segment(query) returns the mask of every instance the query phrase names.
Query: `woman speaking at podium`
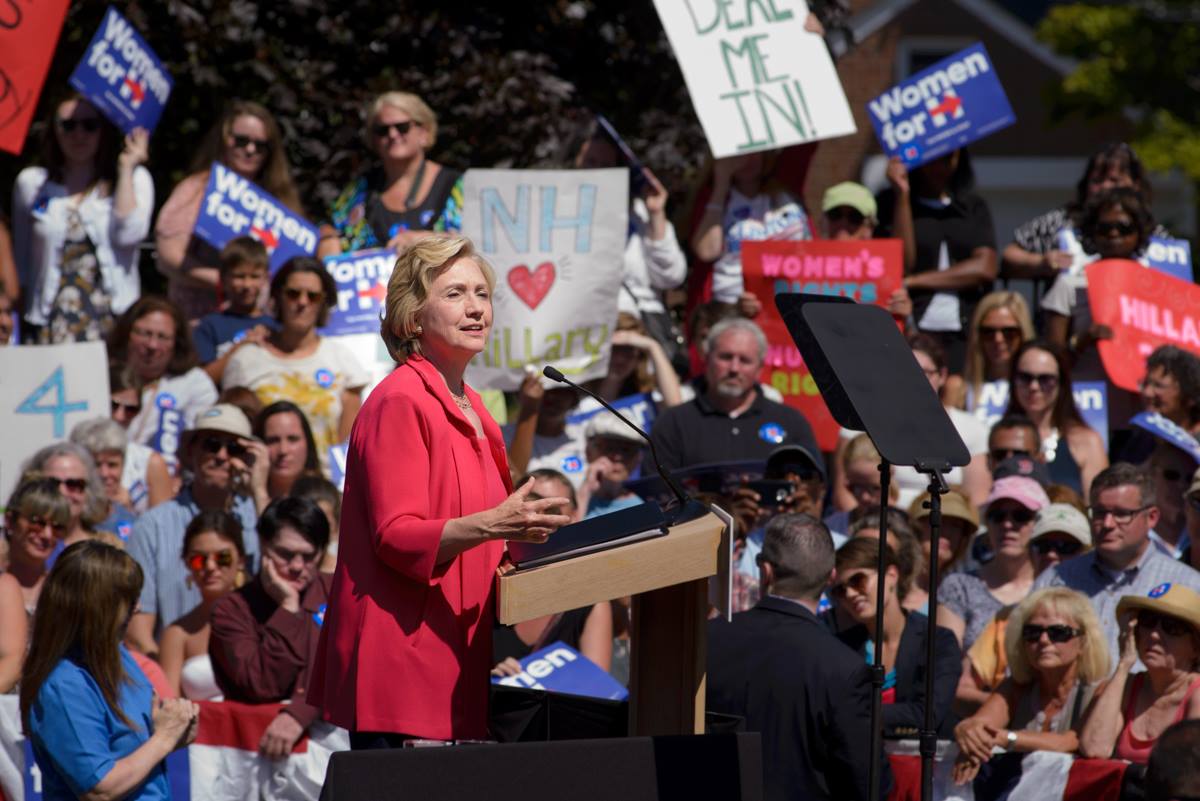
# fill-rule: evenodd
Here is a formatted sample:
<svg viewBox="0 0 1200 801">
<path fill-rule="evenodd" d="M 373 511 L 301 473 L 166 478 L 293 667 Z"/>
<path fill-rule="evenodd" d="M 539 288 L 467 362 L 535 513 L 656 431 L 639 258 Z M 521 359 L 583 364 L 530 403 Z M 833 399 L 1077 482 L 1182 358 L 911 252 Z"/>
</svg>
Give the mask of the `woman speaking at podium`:
<svg viewBox="0 0 1200 801">
<path fill-rule="evenodd" d="M 501 432 L 474 391 L 464 383 L 464 372 L 471 358 L 484 349 L 492 322 L 493 270 L 466 238 L 454 235 L 436 235 L 420 240 L 401 254 L 389 280 L 381 335 L 398 367 L 368 396 L 353 426 L 348 453 L 338 561 L 311 682 L 310 703 L 322 707 L 325 719 L 350 730 L 353 748 L 397 747 L 406 739 L 476 739 L 486 737 L 495 576 L 507 540 L 541 542 L 570 518 L 545 511 L 566 504 L 566 498 L 527 499 L 532 481 L 513 492 Z"/>
</svg>

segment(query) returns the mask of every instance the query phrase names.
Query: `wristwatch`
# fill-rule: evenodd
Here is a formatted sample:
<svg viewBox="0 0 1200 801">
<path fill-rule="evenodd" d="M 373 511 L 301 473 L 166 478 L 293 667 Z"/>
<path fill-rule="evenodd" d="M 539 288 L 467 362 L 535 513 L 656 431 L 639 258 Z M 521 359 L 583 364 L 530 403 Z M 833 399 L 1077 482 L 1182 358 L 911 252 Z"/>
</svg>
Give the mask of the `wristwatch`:
<svg viewBox="0 0 1200 801">
<path fill-rule="evenodd" d="M 1018 736 L 1015 731 L 1011 730 L 1007 732 L 1006 739 L 1006 751 L 1012 751 L 1017 742 Z"/>
</svg>

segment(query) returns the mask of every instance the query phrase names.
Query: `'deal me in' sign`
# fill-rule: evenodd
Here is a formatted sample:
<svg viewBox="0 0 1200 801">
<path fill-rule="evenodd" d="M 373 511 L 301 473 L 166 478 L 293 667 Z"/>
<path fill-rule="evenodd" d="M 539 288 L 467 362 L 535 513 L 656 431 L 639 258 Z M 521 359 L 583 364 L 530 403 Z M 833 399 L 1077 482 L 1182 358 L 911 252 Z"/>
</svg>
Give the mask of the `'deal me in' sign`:
<svg viewBox="0 0 1200 801">
<path fill-rule="evenodd" d="M 714 156 L 719 158 L 855 133 L 854 119 L 822 37 L 804 28 L 809 12 L 804 0 L 655 0 L 656 9 L 682 69 L 692 100 Z"/>
<path fill-rule="evenodd" d="M 156 126 L 172 89 L 173 81 L 160 60 L 125 17 L 110 6 L 100 27 L 69 79 L 70 84 L 127 134 L 139 126 L 151 132 Z"/>
<path fill-rule="evenodd" d="M 953 55 L 903 81 L 868 103 L 868 112 L 884 152 L 889 156 L 898 156 L 911 168 L 931 161 L 1014 123 L 1015 116 L 983 44 L 976 44 Z"/>
</svg>

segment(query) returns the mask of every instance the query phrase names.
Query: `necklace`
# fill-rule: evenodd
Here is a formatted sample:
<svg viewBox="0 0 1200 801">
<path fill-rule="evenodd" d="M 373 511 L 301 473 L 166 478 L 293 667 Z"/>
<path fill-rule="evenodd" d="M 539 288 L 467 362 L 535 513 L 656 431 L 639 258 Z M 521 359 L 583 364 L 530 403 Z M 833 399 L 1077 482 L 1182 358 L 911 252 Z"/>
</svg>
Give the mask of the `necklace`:
<svg viewBox="0 0 1200 801">
<path fill-rule="evenodd" d="M 458 408 L 464 412 L 472 408 L 471 402 L 466 393 L 464 388 L 461 393 L 456 393 L 451 390 L 449 391 L 455 404 Z"/>
</svg>

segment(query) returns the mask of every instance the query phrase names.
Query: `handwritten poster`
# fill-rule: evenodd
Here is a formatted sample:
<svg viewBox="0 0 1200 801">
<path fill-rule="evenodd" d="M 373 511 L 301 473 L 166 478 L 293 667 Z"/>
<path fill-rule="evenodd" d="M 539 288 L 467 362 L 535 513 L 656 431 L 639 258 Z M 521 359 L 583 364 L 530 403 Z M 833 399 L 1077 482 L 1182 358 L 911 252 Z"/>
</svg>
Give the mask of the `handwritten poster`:
<svg viewBox="0 0 1200 801">
<path fill-rule="evenodd" d="M 57 43 L 69 3 L 65 0 L 40 0 L 36 3 L 22 2 L 0 3 L 0 149 L 16 155 L 20 155 Z"/>
<path fill-rule="evenodd" d="M 750 241 L 743 244 L 742 261 L 745 288 L 758 296 L 764 306 L 757 320 L 768 338 L 768 350 L 760 381 L 777 389 L 784 397 L 785 402 L 803 413 L 812 427 L 821 450 L 831 451 L 835 448 L 840 427 L 833 418 L 783 320 L 771 299 L 781 291 L 848 297 L 858 302 L 886 307 L 891 294 L 901 286 L 903 271 L 902 244 L 896 238 L 860 241 Z"/>
<path fill-rule="evenodd" d="M 628 225 L 628 170 L 620 169 L 541 171 L 483 169 L 466 172 L 463 230 L 498 273 L 493 301 L 494 322 L 486 349 L 470 363 L 467 379 L 474 388 L 518 390 L 528 364 L 539 370 L 548 363 L 576 382 L 602 377 L 607 369 L 611 334 L 617 318 L 617 304 Z"/>
<path fill-rule="evenodd" d="M 804 0 L 732 0 L 655 0 L 655 6 L 681 68 L 694 106 L 714 156 L 719 158 L 851 134 L 857 127 L 822 36 L 804 29 L 809 10 Z"/>
</svg>

